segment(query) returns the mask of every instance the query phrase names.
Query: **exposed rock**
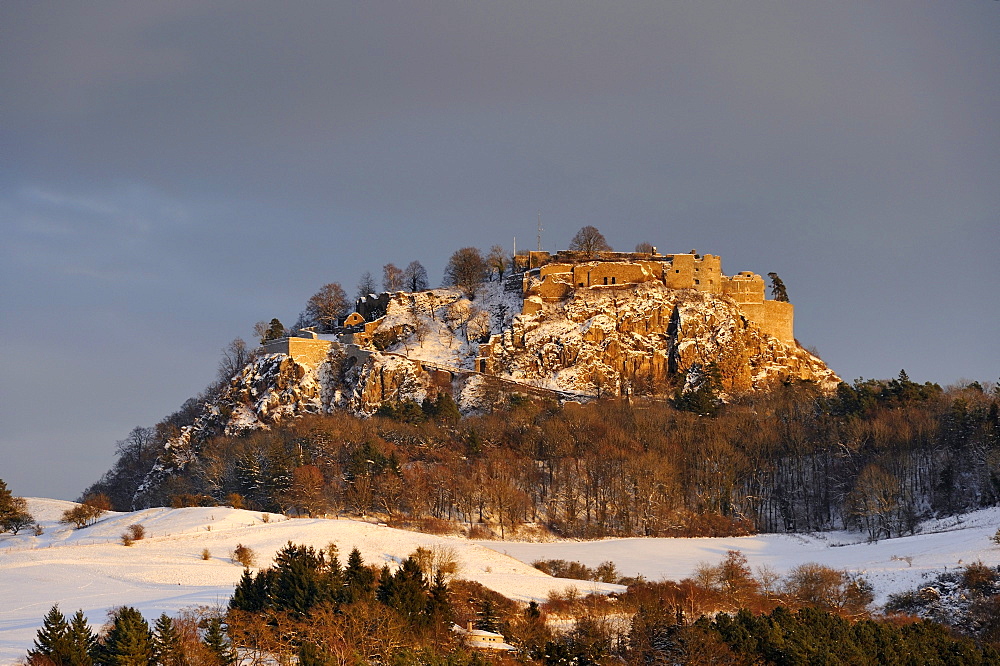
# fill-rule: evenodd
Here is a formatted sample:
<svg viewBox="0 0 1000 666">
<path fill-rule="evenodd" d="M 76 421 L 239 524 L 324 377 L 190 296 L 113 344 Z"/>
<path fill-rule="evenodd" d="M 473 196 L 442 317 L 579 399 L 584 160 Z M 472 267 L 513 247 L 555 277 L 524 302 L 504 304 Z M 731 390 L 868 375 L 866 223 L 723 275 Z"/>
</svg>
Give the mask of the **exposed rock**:
<svg viewBox="0 0 1000 666">
<path fill-rule="evenodd" d="M 450 392 L 465 413 L 490 407 L 501 393 L 514 391 L 572 399 L 621 394 L 667 394 L 677 387 L 691 384 L 699 371 L 713 363 L 721 375 L 723 390 L 729 395 L 765 389 L 790 379 L 815 381 L 826 391 L 835 388 L 840 379 L 820 360 L 795 343 L 786 343 L 762 332 L 729 297 L 688 289 L 673 289 L 653 280 L 644 283 L 574 289 L 561 300 L 531 299 L 528 309 L 496 283 L 471 302 L 454 290 L 435 290 L 418 294 L 398 294 L 388 301 L 386 315 L 364 340 L 365 348 L 331 342 L 326 359 L 316 364 L 300 363 L 286 354 L 266 354 L 247 365 L 217 400 L 205 406 L 197 421 L 168 442 L 159 461 L 137 494 L 137 506 L 142 504 L 141 496 L 196 458 L 202 442 L 212 436 L 269 427 L 285 419 L 342 409 L 369 416 L 384 402 L 432 399 L 441 391 Z"/>
</svg>

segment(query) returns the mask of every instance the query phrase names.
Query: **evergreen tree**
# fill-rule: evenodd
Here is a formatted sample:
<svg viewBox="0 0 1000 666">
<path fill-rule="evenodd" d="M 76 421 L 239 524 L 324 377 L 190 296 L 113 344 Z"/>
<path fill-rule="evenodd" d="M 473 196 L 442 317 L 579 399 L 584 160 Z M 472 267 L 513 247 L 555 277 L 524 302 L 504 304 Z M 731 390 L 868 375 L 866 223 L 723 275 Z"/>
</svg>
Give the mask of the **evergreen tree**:
<svg viewBox="0 0 1000 666">
<path fill-rule="evenodd" d="M 285 328 L 278 318 L 272 318 L 265 333 L 262 342 L 265 342 L 282 338 L 285 336 Z"/>
<path fill-rule="evenodd" d="M 354 548 L 350 553 L 344 575 L 345 584 L 343 594 L 343 603 L 350 603 L 372 599 L 375 587 L 375 577 L 373 573 L 364 563 L 358 549 Z"/>
<path fill-rule="evenodd" d="M 477 629 L 493 632 L 498 632 L 500 621 L 495 604 L 490 598 L 485 597 L 480 601 L 475 625 Z"/>
<path fill-rule="evenodd" d="M 148 624 L 139 611 L 131 607 L 123 607 L 115 612 L 112 619 L 112 625 L 103 643 L 98 651 L 99 661 L 103 666 L 147 666 L 153 664 L 153 651 L 152 636 Z"/>
<path fill-rule="evenodd" d="M 71 648 L 70 631 L 70 626 L 58 606 L 54 605 L 44 617 L 42 626 L 37 632 L 33 650 L 28 651 L 29 657 L 45 657 L 58 666 L 62 666 L 70 663 Z"/>
<path fill-rule="evenodd" d="M 779 276 L 774 271 L 767 274 L 771 279 L 771 293 L 773 300 L 781 302 L 788 302 L 788 297 L 785 285 Z"/>
<path fill-rule="evenodd" d="M 423 613 L 427 608 L 428 592 L 427 585 L 420 567 L 415 558 L 409 557 L 402 564 L 393 575 L 384 575 L 376 595 L 378 600 L 398 612 L 409 622 L 419 622 Z"/>
<path fill-rule="evenodd" d="M 187 662 L 180 636 L 171 618 L 165 614 L 161 614 L 154 626 L 152 639 L 154 660 L 158 666 L 185 666 Z"/>
<path fill-rule="evenodd" d="M 263 576 L 263 572 L 255 577 L 249 569 L 245 569 L 235 589 L 229 603 L 229 609 L 251 612 L 258 612 L 265 609 L 268 605 L 268 598 L 263 586 L 259 581 Z"/>
<path fill-rule="evenodd" d="M 213 656 L 213 666 L 230 666 L 236 662 L 236 654 L 225 634 L 223 629 L 221 620 L 218 618 L 212 618 L 208 623 L 207 630 L 203 642 L 208 651 Z"/>
<path fill-rule="evenodd" d="M 452 622 L 452 607 L 448 587 L 441 572 L 439 570 L 435 575 L 433 583 L 430 587 L 427 596 L 426 614 L 431 625 L 436 626 L 443 626 Z"/>
<path fill-rule="evenodd" d="M 309 609 L 318 604 L 337 602 L 343 579 L 330 570 L 322 552 L 303 545 L 295 545 L 290 542 L 275 556 L 274 579 L 270 597 L 277 608 L 299 614 L 305 614 Z"/>
<path fill-rule="evenodd" d="M 71 619 L 69 628 L 70 658 L 69 664 L 73 666 L 93 666 L 95 653 L 97 648 L 97 640 L 82 610 L 78 610 Z"/>
</svg>

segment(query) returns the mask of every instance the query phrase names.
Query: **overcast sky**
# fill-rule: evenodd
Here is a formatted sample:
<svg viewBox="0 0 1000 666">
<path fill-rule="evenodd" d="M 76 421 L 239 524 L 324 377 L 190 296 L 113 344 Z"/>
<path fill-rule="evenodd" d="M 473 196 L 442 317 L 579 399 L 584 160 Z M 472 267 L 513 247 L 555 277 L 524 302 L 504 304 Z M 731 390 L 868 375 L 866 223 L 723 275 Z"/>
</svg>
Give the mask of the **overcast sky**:
<svg viewBox="0 0 1000 666">
<path fill-rule="evenodd" d="M 236 336 L 251 339 L 253 322 L 275 316 L 290 325 L 319 285 L 338 280 L 353 294 L 361 272 L 420 259 L 437 285 L 450 252 L 468 245 L 534 247 L 537 215 L 542 214 L 544 249 L 561 249 L 584 224 L 597 226 L 617 250 L 648 240 L 663 251 L 719 253 L 725 271 L 779 272 L 796 307 L 796 335 L 845 379 L 892 377 L 904 368 L 915 381 L 997 380 L 1000 262 L 1000 2 L 985 0 L 954 2 L 428 2 L 42 2 L 5 0 L 0 5 L 0 475 L 17 494 L 73 499 L 112 464 L 115 443 L 137 425 L 153 425 L 213 381 L 221 349 Z"/>
</svg>

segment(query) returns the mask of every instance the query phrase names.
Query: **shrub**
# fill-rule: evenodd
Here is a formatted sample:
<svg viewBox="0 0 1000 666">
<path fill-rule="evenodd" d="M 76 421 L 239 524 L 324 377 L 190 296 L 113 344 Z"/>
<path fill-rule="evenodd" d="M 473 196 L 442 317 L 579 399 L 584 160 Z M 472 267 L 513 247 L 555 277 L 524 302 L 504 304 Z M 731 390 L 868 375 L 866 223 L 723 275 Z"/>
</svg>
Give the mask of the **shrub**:
<svg viewBox="0 0 1000 666">
<path fill-rule="evenodd" d="M 490 529 L 484 525 L 480 525 L 476 524 L 470 528 L 467 535 L 469 539 L 494 540 L 496 537 Z"/>
<path fill-rule="evenodd" d="M 256 566 L 256 554 L 253 549 L 242 544 L 237 544 L 230 556 L 233 563 L 239 564 L 246 568 L 250 568 Z"/>
<path fill-rule="evenodd" d="M 133 524 L 128 527 L 124 533 L 122 533 L 121 538 L 122 544 L 126 546 L 131 546 L 135 541 L 142 540 L 145 535 L 144 527 L 140 524 Z"/>
<path fill-rule="evenodd" d="M 95 522 L 110 509 L 110 501 L 106 495 L 100 494 L 91 496 L 85 497 L 82 502 L 71 509 L 66 510 L 62 515 L 61 522 L 75 524 L 78 530 Z"/>
<path fill-rule="evenodd" d="M 208 548 L 204 548 L 201 553 L 201 559 L 206 561 L 210 559 L 211 558 L 211 554 Z"/>
<path fill-rule="evenodd" d="M 409 556 L 417 562 L 423 572 L 430 578 L 439 573 L 446 578 L 455 575 L 459 570 L 458 556 L 456 550 L 449 546 L 436 545 L 429 548 L 419 547 Z"/>
</svg>

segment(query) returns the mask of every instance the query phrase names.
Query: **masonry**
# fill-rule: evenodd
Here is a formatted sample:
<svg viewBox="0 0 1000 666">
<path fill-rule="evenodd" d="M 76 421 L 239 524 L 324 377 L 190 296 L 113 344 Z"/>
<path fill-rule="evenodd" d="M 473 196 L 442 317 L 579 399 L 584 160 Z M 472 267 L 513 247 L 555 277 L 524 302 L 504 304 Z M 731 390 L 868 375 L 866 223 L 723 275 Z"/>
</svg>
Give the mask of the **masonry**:
<svg viewBox="0 0 1000 666">
<path fill-rule="evenodd" d="M 794 306 L 790 303 L 765 299 L 765 279 L 747 270 L 732 276 L 723 275 L 720 256 L 696 253 L 661 255 L 654 248 L 650 253 L 602 252 L 590 253 L 561 251 L 553 255 L 547 252 L 530 252 L 523 280 L 524 303 L 523 314 L 540 311 L 543 303 L 560 301 L 578 289 L 611 289 L 648 282 L 658 282 L 671 289 L 690 289 L 730 298 L 738 304 L 744 315 L 762 331 L 784 342 L 794 342 Z"/>
</svg>

